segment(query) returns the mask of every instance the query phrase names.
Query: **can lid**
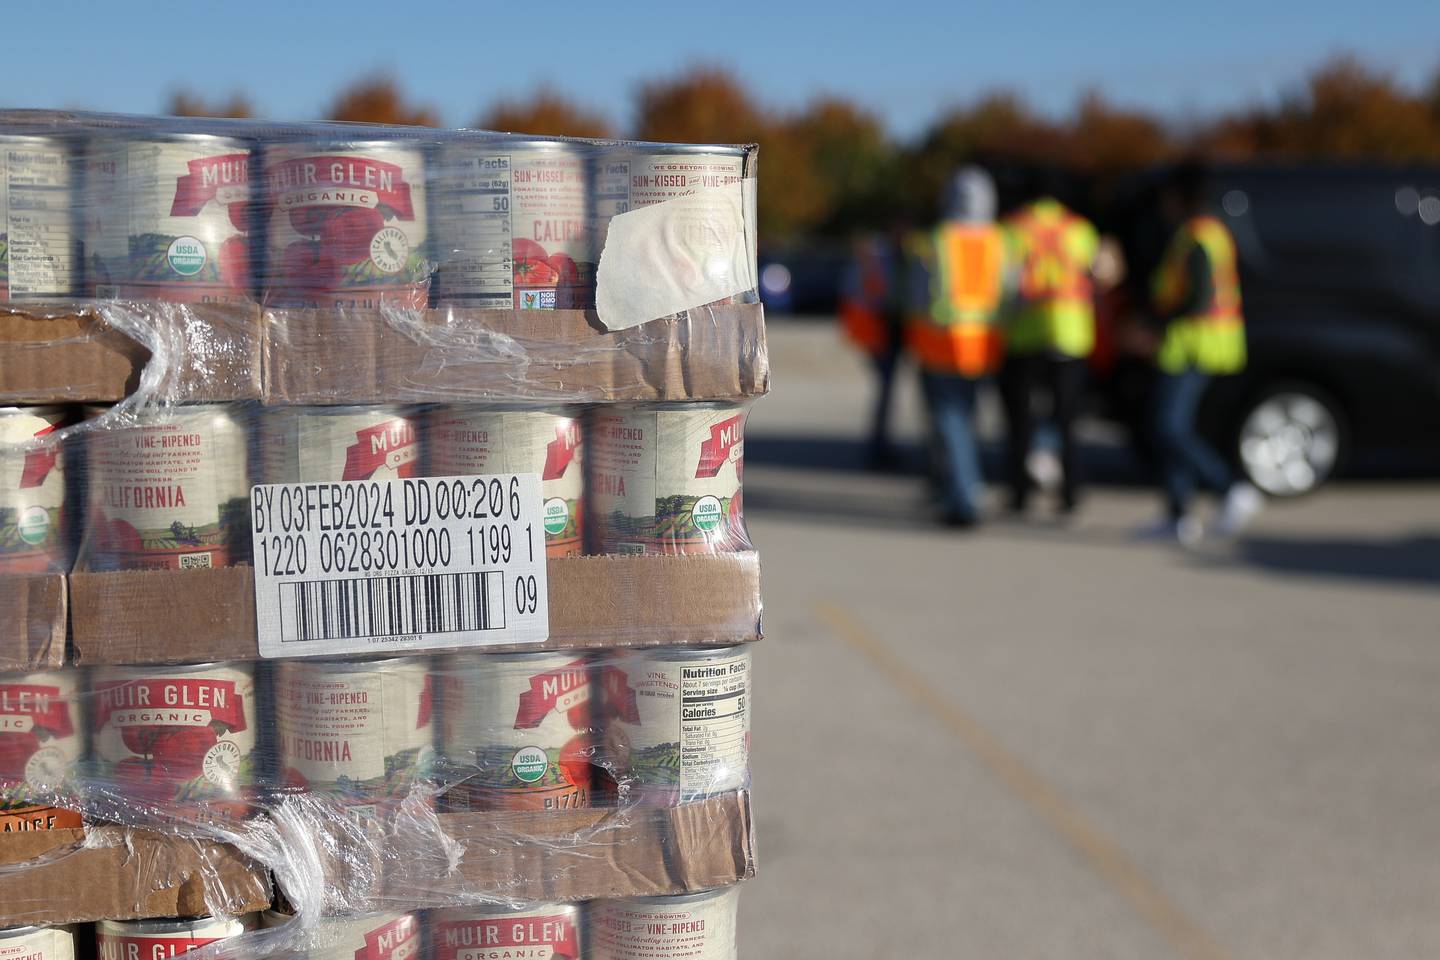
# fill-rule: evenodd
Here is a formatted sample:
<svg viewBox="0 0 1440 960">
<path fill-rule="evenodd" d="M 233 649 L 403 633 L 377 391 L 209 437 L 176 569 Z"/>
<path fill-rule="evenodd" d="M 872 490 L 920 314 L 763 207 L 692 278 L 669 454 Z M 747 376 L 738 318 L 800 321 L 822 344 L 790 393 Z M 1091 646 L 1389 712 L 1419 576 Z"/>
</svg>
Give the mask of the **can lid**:
<svg viewBox="0 0 1440 960">
<path fill-rule="evenodd" d="M 673 646 L 663 647 L 641 647 L 628 649 L 627 653 L 632 656 L 664 661 L 693 662 L 725 658 L 748 653 L 748 644 L 739 644 L 720 647 L 677 647 Z"/>
<path fill-rule="evenodd" d="M 733 884 L 725 886 L 693 893 L 669 896 L 634 897 L 612 902 L 623 904 L 669 905 L 681 905 L 721 898 L 728 895 L 738 894 L 738 885 Z"/>
<path fill-rule="evenodd" d="M 112 936 L 128 936 L 203 932 L 207 934 L 218 931 L 217 936 L 221 938 L 236 936 L 248 929 L 244 918 L 225 918 L 203 915 L 191 918 L 120 920 L 102 920 L 97 925 L 97 932 Z"/>
<path fill-rule="evenodd" d="M 27 415 L 42 417 L 52 417 L 63 418 L 67 412 L 63 407 L 56 405 L 11 405 L 9 406 L 0 406 L 0 417 L 5 417 Z"/>
</svg>

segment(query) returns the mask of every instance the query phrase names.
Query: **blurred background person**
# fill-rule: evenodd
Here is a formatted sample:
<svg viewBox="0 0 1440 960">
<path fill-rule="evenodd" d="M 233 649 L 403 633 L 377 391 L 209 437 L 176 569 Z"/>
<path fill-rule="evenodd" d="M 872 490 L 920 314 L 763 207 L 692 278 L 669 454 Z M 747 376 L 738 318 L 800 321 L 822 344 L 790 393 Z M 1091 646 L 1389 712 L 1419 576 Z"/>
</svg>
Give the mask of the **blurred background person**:
<svg viewBox="0 0 1440 960">
<path fill-rule="evenodd" d="M 1035 439 L 1037 391 L 1046 396 L 1060 447 L 1059 507 L 1062 513 L 1071 514 L 1078 504 L 1080 485 L 1079 453 L 1073 429 L 1083 401 L 1086 378 L 1085 360 L 1094 349 L 1095 333 L 1092 275 L 1100 245 L 1097 231 L 1089 221 L 1069 210 L 1059 198 L 1059 174 L 1043 169 L 1037 176 L 1035 198 L 1004 220 L 1007 249 L 1016 275 L 1017 295 L 1005 312 L 1006 357 L 998 379 L 1008 427 L 1007 474 L 1011 512 L 1025 512 L 1034 483 L 1027 465 Z"/>
<path fill-rule="evenodd" d="M 971 527 L 979 521 L 982 512 L 984 485 L 976 438 L 975 409 L 980 383 L 996 371 L 1002 356 L 1002 338 L 996 321 L 1003 293 L 1004 240 L 995 220 L 996 192 L 992 178 L 984 169 L 971 165 L 954 173 L 942 203 L 943 219 L 932 231 L 914 240 L 914 269 L 911 276 L 911 306 L 906 327 L 906 345 L 920 366 L 930 428 L 931 461 L 941 500 L 940 519 L 948 526 Z"/>
<path fill-rule="evenodd" d="M 1156 378 L 1153 405 L 1155 447 L 1168 508 L 1167 516 L 1149 532 L 1191 543 L 1203 536 L 1203 527 L 1191 507 L 1198 486 L 1225 498 L 1211 532 L 1222 537 L 1235 536 L 1262 509 L 1263 497 L 1253 485 L 1237 479 L 1228 463 L 1201 437 L 1196 424 L 1198 407 L 1213 377 L 1239 373 L 1246 363 L 1246 347 L 1235 243 L 1225 223 L 1208 212 L 1208 178 L 1202 163 L 1191 160 L 1177 166 L 1161 194 L 1162 213 L 1176 226 L 1152 281 Z"/>
<path fill-rule="evenodd" d="M 889 233 L 872 233 L 859 238 L 855 243 L 853 257 L 843 280 L 838 311 L 842 328 L 849 340 L 866 354 L 874 373 L 875 393 L 864 456 L 866 466 L 878 469 L 888 469 L 898 465 L 899 455 L 889 432 L 896 371 L 900 360 L 905 300 L 903 273 L 905 225 L 898 223 Z"/>
</svg>

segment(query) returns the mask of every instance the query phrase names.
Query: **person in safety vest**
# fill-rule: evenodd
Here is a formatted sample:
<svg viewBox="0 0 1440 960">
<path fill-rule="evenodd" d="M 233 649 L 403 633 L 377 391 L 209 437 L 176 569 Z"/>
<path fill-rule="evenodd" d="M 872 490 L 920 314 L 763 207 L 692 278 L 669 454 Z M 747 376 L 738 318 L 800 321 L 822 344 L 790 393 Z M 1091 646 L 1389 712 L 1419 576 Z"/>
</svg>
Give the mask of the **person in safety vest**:
<svg viewBox="0 0 1440 960">
<path fill-rule="evenodd" d="M 974 427 L 974 412 L 979 383 L 998 368 L 1003 353 L 997 318 L 1003 292 L 1004 240 L 995 220 L 996 190 L 990 175 L 978 167 L 964 167 L 953 176 L 944 203 L 944 219 L 933 229 L 912 239 L 911 305 L 906 324 L 906 345 L 920 366 L 931 426 L 932 450 L 942 502 L 942 519 L 947 525 L 972 527 L 980 517 L 983 483 Z"/>
<path fill-rule="evenodd" d="M 1046 178 L 1042 194 L 1007 217 L 1004 224 L 1017 290 L 1005 317 L 1007 355 L 999 380 L 1009 433 L 1007 468 L 1011 510 L 1018 513 L 1026 509 L 1033 483 L 1027 466 L 1035 436 L 1034 401 L 1038 389 L 1048 394 L 1051 414 L 1060 438 L 1060 507 L 1067 514 L 1077 506 L 1080 485 L 1078 448 L 1073 429 L 1083 398 L 1086 379 L 1085 361 L 1095 346 L 1095 329 L 1092 274 L 1100 247 L 1100 237 L 1091 222 L 1069 210 L 1055 195 L 1053 176 Z"/>
<path fill-rule="evenodd" d="M 866 462 L 873 467 L 884 467 L 896 463 L 898 457 L 889 435 L 889 421 L 895 374 L 901 351 L 901 330 L 904 312 L 904 253 L 902 247 L 903 231 L 897 230 L 894 235 L 874 234 L 859 239 L 842 285 L 839 311 L 843 333 L 869 358 L 875 376 L 876 394 L 866 448 Z"/>
<path fill-rule="evenodd" d="M 1198 486 L 1225 497 L 1213 531 L 1222 536 L 1235 536 L 1263 507 L 1263 497 L 1253 485 L 1237 479 L 1228 463 L 1205 442 L 1196 429 L 1197 410 L 1211 378 L 1241 372 L 1247 359 L 1236 247 L 1227 226 L 1207 210 L 1207 177 L 1203 166 L 1193 160 L 1177 167 L 1161 196 L 1165 215 L 1178 225 L 1152 278 L 1151 297 L 1155 328 L 1156 387 L 1153 404 L 1154 439 L 1169 512 L 1155 532 L 1191 543 L 1204 533 L 1191 505 Z"/>
</svg>

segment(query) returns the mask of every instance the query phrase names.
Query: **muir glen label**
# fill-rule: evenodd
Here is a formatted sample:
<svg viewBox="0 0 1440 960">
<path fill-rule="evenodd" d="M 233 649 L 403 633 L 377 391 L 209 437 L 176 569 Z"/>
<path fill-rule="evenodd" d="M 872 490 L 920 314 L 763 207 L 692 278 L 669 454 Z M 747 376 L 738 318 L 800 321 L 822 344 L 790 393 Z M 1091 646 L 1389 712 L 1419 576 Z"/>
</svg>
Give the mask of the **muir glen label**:
<svg viewBox="0 0 1440 960">
<path fill-rule="evenodd" d="M 572 904 L 550 903 L 526 903 L 511 909 L 473 907 L 436 910 L 428 918 L 430 960 L 580 960 L 579 908 Z"/>
<path fill-rule="evenodd" d="M 102 766 L 101 776 L 118 795 L 161 803 L 243 798 L 253 779 L 256 744 L 254 682 L 251 667 L 241 664 L 213 664 L 190 667 L 97 667 L 91 677 L 90 701 L 92 753 Z"/>
<path fill-rule="evenodd" d="M 62 409 L 50 407 L 0 407 L 0 573 L 21 573 L 60 572 L 65 569 L 65 540 L 62 522 L 64 518 L 65 480 L 63 452 L 54 435 L 66 418 Z M 20 445 L 39 441 L 21 450 Z"/>
<path fill-rule="evenodd" d="M 455 654 L 442 660 L 444 714 L 442 753 L 452 776 L 465 779 L 447 794 L 447 802 L 457 809 L 556 810 L 591 806 L 590 670 L 586 660 L 569 653 L 532 654 Z"/>
<path fill-rule="evenodd" d="M 669 406 L 647 406 L 597 411 L 593 418 L 586 451 L 591 469 L 590 505 L 601 531 L 602 548 L 608 553 L 703 553 L 737 551 L 750 548 L 743 521 L 742 496 L 744 410 L 729 405 L 685 404 Z"/>
<path fill-rule="evenodd" d="M 21 807 L 34 811 L 27 804 L 38 795 L 51 796 L 67 788 L 82 751 L 82 726 L 77 721 L 78 701 L 77 670 L 56 670 L 21 674 L 0 674 L 0 820 L 15 816 Z"/>
<path fill-rule="evenodd" d="M 75 934 L 73 926 L 56 926 L 52 927 L 28 926 L 0 930 L 0 960 L 75 960 Z"/>
<path fill-rule="evenodd" d="M 542 480 L 542 513 L 547 557 L 578 555 L 582 549 L 582 513 L 583 475 L 581 429 L 579 421 L 568 416 L 538 411 L 500 411 L 457 405 L 437 408 L 427 422 L 428 474 L 439 477 L 521 473 L 538 473 Z"/>
<path fill-rule="evenodd" d="M 253 298 L 252 239 L 258 225 L 260 206 L 251 198 L 251 144 L 242 140 L 203 135 L 161 140 L 116 139 L 94 142 L 87 158 L 85 229 L 89 287 L 98 296 L 190 302 L 237 302 Z"/>
<path fill-rule="evenodd" d="M 397 142 L 278 145 L 266 151 L 264 186 L 269 206 L 265 302 L 281 307 L 376 308 L 383 304 L 419 309 L 427 305 L 429 269 L 424 160 L 420 146 Z"/>
<path fill-rule="evenodd" d="M 278 664 L 274 696 L 282 782 L 287 786 L 326 793 L 357 805 L 403 799 L 417 780 L 427 776 L 433 759 L 433 686 L 427 658 L 397 658 L 370 662 L 287 660 Z"/>
<path fill-rule="evenodd" d="M 402 407 L 281 407 L 265 411 L 262 422 L 262 472 L 266 483 L 312 482 L 407 478 L 418 476 L 420 447 L 417 441 L 417 423 Z"/>
<path fill-rule="evenodd" d="M 416 915 L 408 913 L 376 913 L 350 917 L 329 917 L 319 919 L 300 933 L 297 948 L 290 956 L 302 956 L 312 960 L 409 960 L 419 954 L 422 946 L 421 927 Z M 294 921 L 294 917 L 277 911 L 267 911 L 262 917 L 263 926 L 268 929 L 277 928 Z"/>
<path fill-rule="evenodd" d="M 90 501 L 86 552 L 91 569 L 187 569 L 219 567 L 250 559 L 244 547 L 247 525 L 249 488 L 244 430 L 231 411 L 222 405 L 200 405 L 147 414 L 136 424 L 94 430 L 88 437 Z"/>
</svg>

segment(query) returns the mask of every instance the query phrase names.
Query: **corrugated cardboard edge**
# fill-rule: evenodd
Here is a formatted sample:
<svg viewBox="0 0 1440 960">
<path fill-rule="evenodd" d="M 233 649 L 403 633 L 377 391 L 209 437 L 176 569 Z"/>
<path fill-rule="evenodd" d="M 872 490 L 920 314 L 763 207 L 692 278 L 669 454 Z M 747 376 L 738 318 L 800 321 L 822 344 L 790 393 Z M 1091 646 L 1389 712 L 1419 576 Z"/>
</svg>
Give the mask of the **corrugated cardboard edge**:
<svg viewBox="0 0 1440 960">
<path fill-rule="evenodd" d="M 414 856 L 398 857 L 388 882 L 386 900 L 405 899 L 422 906 L 442 903 L 451 896 L 501 896 L 521 899 L 561 901 L 682 894 L 736 883 L 755 874 L 753 828 L 748 791 L 740 790 L 672 807 L 481 813 L 443 813 L 438 816 L 440 831 L 460 845 L 461 855 L 454 863 Z"/>
<path fill-rule="evenodd" d="M 553 558 L 548 564 L 551 635 L 544 645 L 518 644 L 482 648 L 489 651 L 723 644 L 761 640 L 760 564 L 757 553 L 747 552 L 710 556 L 620 556 Z M 187 571 L 137 571 L 73 574 L 70 579 L 74 663 L 82 664 L 171 663 L 258 659 L 253 572 L 249 566 Z"/>
<path fill-rule="evenodd" d="M 711 305 L 621 331 L 605 331 L 592 312 L 573 310 L 532 311 L 428 310 L 415 318 L 370 311 L 267 310 L 264 317 L 265 401 L 272 404 L 319 404 L 504 400 L 545 402 L 740 401 L 768 391 L 769 367 L 761 304 Z"/>
<path fill-rule="evenodd" d="M 238 915 L 267 908 L 271 899 L 269 872 L 231 847 L 222 843 L 104 825 L 86 830 L 69 829 L 0 835 L 0 926 L 86 922 L 102 919 L 189 916 L 220 910 Z"/>
<path fill-rule="evenodd" d="M 0 396 L 6 403 L 103 403 L 120 401 L 131 393 L 139 381 L 140 372 L 151 359 L 148 348 L 106 323 L 93 307 L 50 315 L 20 310 L 12 306 L 0 311 Z M 171 305 L 157 305 L 151 320 L 157 324 L 184 324 L 164 340 L 185 344 L 165 387 L 177 401 L 222 401 L 257 400 L 261 395 L 261 344 L 259 307 L 249 304 L 190 304 L 180 310 Z M 145 313 L 144 305 L 127 303 L 125 308 Z"/>
<path fill-rule="evenodd" d="M 0 672 L 16 672 L 56 668 L 63 664 L 66 650 L 67 594 L 65 577 L 58 574 L 37 574 L 33 575 L 8 575 L 0 578 L 0 607 L 5 613 L 0 619 Z"/>
</svg>

